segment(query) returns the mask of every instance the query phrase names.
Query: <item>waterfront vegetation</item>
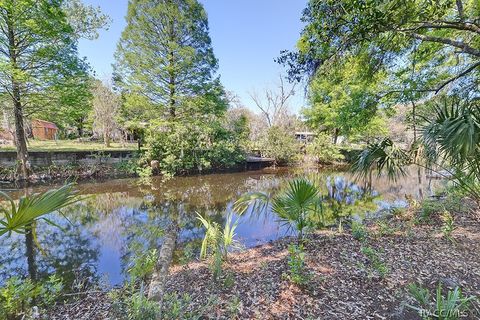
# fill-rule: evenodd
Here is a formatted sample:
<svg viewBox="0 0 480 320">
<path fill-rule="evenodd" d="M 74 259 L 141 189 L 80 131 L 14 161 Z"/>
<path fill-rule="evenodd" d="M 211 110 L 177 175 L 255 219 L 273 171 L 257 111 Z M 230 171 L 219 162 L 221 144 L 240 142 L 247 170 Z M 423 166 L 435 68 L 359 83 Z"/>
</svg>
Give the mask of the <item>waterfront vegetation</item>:
<svg viewBox="0 0 480 320">
<path fill-rule="evenodd" d="M 0 0 L 0 102 L 3 118 L 0 151 L 17 151 L 16 166 L 0 168 L 0 179 L 25 183 L 25 189 L 9 183 L 0 195 L 0 319 L 286 319 L 476 319 L 480 317 L 480 238 L 480 99 L 480 8 L 477 0 L 390 0 L 372 1 L 338 0 L 308 1 L 302 15 L 303 28 L 295 50 L 281 52 L 275 60 L 286 68 L 275 88 L 249 94 L 258 114 L 242 104 L 238 97 L 221 83 L 205 8 L 198 0 L 129 0 L 125 27 L 117 46 L 112 79 L 97 80 L 86 60 L 80 58 L 76 49 L 80 39 L 97 39 L 101 30 L 108 27 L 110 18 L 94 7 L 77 0 Z M 92 151 L 91 162 L 58 164 L 40 168 L 31 165 L 29 151 Z M 57 123 L 57 141 L 32 140 L 31 120 L 40 118 Z M 250 156 L 267 158 L 273 167 L 258 172 L 203 174 L 243 168 Z M 307 104 L 296 115 L 289 106 L 297 89 L 305 84 Z M 139 178 L 72 185 L 69 180 L 119 175 Z M 107 151 L 131 151 L 132 157 L 112 164 Z M 66 185 L 28 187 L 28 183 L 55 178 Z M 12 136 L 16 146 L 4 145 Z"/>
</svg>

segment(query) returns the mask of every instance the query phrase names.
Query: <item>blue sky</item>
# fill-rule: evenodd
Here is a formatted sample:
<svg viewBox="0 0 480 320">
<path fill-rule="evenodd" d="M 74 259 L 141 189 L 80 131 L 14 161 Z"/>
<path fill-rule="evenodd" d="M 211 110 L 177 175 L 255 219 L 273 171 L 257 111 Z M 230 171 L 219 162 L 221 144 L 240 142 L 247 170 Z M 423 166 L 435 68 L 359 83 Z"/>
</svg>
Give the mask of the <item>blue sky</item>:
<svg viewBox="0 0 480 320">
<path fill-rule="evenodd" d="M 200 0 L 204 5 L 209 17 L 210 33 L 212 40 L 215 54 L 219 60 L 220 67 L 219 72 L 223 83 L 227 90 L 231 90 L 238 94 L 245 105 L 255 111 L 255 108 L 248 94 L 255 89 L 259 91 L 274 84 L 279 74 L 285 70 L 273 61 L 283 49 L 293 49 L 299 36 L 302 26 L 300 19 L 302 10 L 306 6 L 307 0 Z M 104 78 L 110 76 L 112 70 L 113 56 L 122 31 L 124 29 L 128 0 L 84 0 L 86 3 L 101 7 L 103 12 L 109 15 L 113 21 L 108 31 L 102 31 L 99 38 L 94 41 L 82 40 L 79 45 L 80 56 L 86 56 L 99 78 Z M 303 90 L 299 89 L 297 94 L 291 102 L 291 110 L 296 112 L 304 105 Z"/>
</svg>

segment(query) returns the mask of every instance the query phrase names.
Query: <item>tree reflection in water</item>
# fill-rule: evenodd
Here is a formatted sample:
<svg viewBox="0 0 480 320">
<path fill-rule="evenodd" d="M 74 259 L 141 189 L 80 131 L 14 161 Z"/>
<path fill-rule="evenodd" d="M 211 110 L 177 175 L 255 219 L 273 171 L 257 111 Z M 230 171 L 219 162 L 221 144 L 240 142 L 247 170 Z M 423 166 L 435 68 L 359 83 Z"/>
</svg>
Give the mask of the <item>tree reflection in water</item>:
<svg viewBox="0 0 480 320">
<path fill-rule="evenodd" d="M 394 184 L 383 178 L 372 179 L 372 192 L 368 192 L 368 188 L 356 182 L 351 174 L 344 172 L 309 170 L 265 170 L 261 171 L 186 177 L 179 177 L 166 181 L 154 176 L 148 184 L 140 183 L 138 179 L 126 179 L 106 181 L 101 183 L 87 183 L 78 185 L 79 192 L 90 197 L 64 211 L 71 224 L 62 217 L 52 215 L 52 219 L 61 225 L 64 231 L 42 223 L 38 226 L 39 243 L 44 244 L 45 255 L 39 253 L 37 257 L 39 274 L 43 276 L 50 272 L 57 271 L 66 279 L 67 284 L 73 284 L 75 279 L 81 278 L 90 283 L 98 281 L 104 274 L 108 274 L 108 282 L 113 285 L 123 282 L 135 250 L 147 250 L 161 246 L 164 229 L 173 223 L 179 225 L 177 260 L 182 260 L 182 256 L 196 254 L 204 231 L 195 217 L 197 212 L 223 225 L 226 213 L 231 210 L 233 202 L 244 192 L 261 191 L 273 194 L 283 188 L 287 181 L 295 177 L 307 177 L 319 186 L 325 202 L 326 218 L 325 224 L 333 223 L 340 217 L 375 211 L 386 204 L 390 206 L 403 200 L 406 194 L 414 197 L 431 194 L 436 185 L 424 177 L 420 181 L 416 174 L 402 179 Z M 237 231 L 239 240 L 247 247 L 273 240 L 286 234 L 276 221 L 276 217 L 270 212 L 254 212 L 250 210 L 241 218 Z M 13 275 L 26 275 L 24 242 L 17 237 L 0 237 L 0 282 Z M 32 192 L 42 192 L 47 187 L 35 187 Z M 20 196 L 23 191 L 10 194 Z"/>
</svg>

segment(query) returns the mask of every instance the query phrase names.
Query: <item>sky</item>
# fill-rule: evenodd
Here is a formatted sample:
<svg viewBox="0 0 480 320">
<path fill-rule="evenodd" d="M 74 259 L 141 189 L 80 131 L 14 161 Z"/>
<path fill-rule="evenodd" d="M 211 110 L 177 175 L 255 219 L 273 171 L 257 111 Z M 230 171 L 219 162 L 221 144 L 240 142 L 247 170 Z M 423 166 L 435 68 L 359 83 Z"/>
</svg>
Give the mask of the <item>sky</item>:
<svg viewBox="0 0 480 320">
<path fill-rule="evenodd" d="M 302 28 L 300 19 L 302 11 L 307 4 L 307 0 L 201 0 L 208 14 L 210 30 L 215 56 L 219 59 L 219 73 L 222 82 L 226 89 L 237 94 L 244 105 L 255 111 L 255 107 L 249 95 L 254 90 L 260 92 L 268 87 L 274 87 L 280 73 L 286 72 L 283 67 L 274 62 L 275 58 L 279 56 L 281 50 L 294 49 Z M 128 0 L 84 0 L 85 3 L 100 7 L 104 13 L 110 16 L 112 23 L 107 31 L 102 30 L 98 39 L 93 41 L 81 40 L 79 44 L 80 55 L 86 57 L 99 78 L 106 78 L 111 75 L 116 47 L 126 23 L 125 18 L 127 11 Z M 290 103 L 291 112 L 298 112 L 304 104 L 304 91 L 300 88 Z"/>
</svg>

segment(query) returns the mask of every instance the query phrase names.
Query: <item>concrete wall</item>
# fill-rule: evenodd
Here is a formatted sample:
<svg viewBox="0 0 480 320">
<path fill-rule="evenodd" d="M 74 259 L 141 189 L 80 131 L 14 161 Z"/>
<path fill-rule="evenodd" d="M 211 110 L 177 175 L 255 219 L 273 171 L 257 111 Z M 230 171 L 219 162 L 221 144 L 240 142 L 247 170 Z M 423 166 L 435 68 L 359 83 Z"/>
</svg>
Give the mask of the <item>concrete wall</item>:
<svg viewBox="0 0 480 320">
<path fill-rule="evenodd" d="M 88 164 L 97 162 L 108 163 L 115 163 L 134 157 L 135 151 L 103 151 L 99 152 L 95 151 L 55 151 L 53 152 L 29 152 L 30 163 L 35 166 L 65 165 L 71 163 Z M 15 166 L 16 162 L 16 151 L 0 151 L 0 166 L 7 167 Z"/>
</svg>

